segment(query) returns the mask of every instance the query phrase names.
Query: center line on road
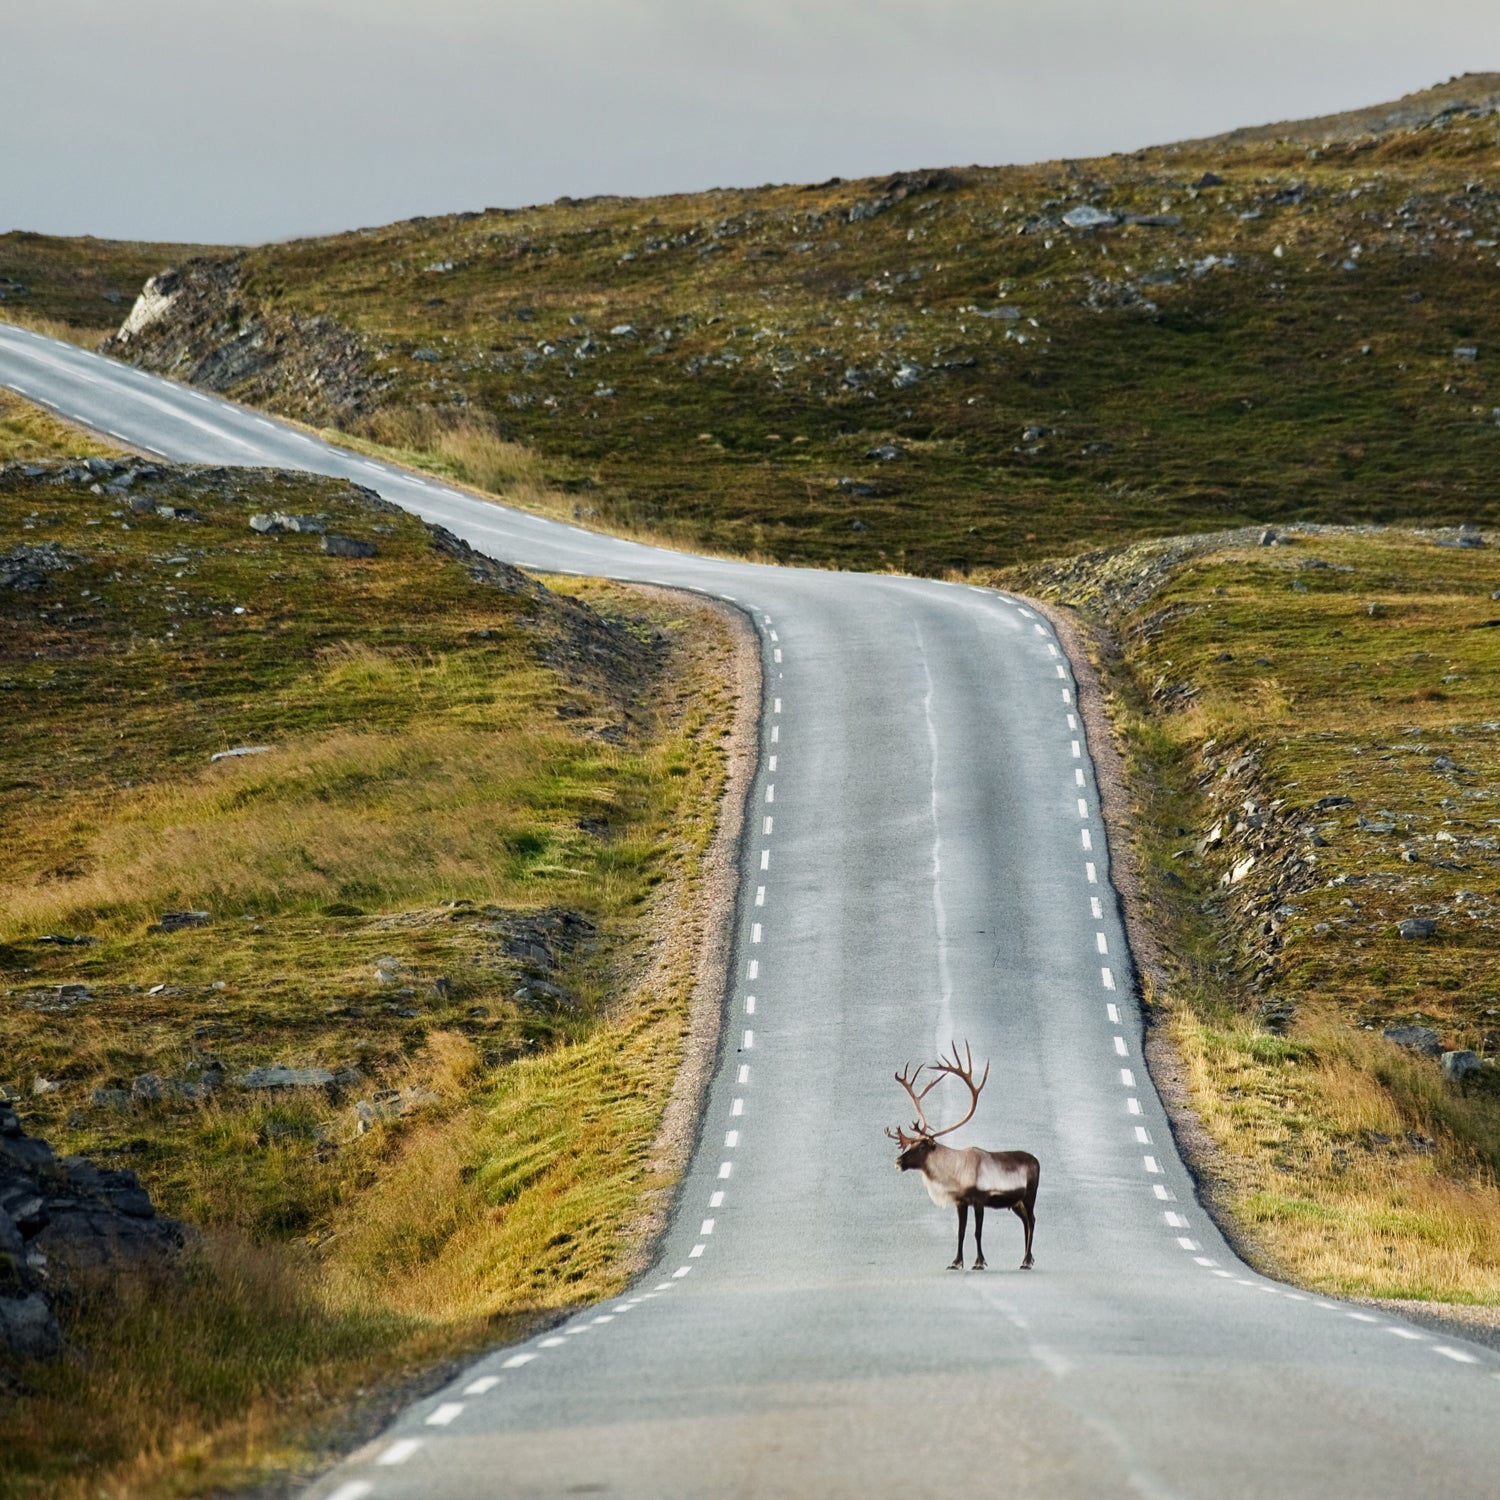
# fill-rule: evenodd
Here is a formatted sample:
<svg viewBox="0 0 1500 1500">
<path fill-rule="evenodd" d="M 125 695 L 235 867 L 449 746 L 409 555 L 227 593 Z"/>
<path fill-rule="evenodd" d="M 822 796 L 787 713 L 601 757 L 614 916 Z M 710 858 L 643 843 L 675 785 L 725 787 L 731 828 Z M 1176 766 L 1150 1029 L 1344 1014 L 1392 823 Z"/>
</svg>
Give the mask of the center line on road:
<svg viewBox="0 0 1500 1500">
<path fill-rule="evenodd" d="M 762 925 L 758 923 L 752 925 L 752 935 L 751 939 L 752 943 L 757 944 L 761 942 Z"/>
<path fill-rule="evenodd" d="M 743 1115 L 744 1099 L 737 1096 L 732 1102 L 731 1111 L 731 1116 L 737 1117 Z"/>
<path fill-rule="evenodd" d="M 1087 828 L 1081 831 L 1081 840 L 1082 848 L 1087 851 L 1092 851 L 1091 833 Z"/>
<path fill-rule="evenodd" d="M 526 1352 L 512 1355 L 503 1362 L 502 1368 L 509 1369 L 519 1368 L 538 1357 L 532 1353 Z"/>
<path fill-rule="evenodd" d="M 712 1218 L 707 1218 L 702 1221 L 700 1228 L 700 1236 L 709 1236 L 713 1233 L 716 1221 Z"/>
<path fill-rule="evenodd" d="M 725 1195 L 723 1191 L 716 1191 L 710 1195 L 709 1206 L 714 1209 L 721 1207 L 725 1199 Z"/>
<path fill-rule="evenodd" d="M 1100 898 L 1095 897 L 1090 898 L 1092 916 L 1096 919 L 1102 919 L 1102 908 Z"/>
<path fill-rule="evenodd" d="M 777 715 L 781 714 L 782 710 L 782 701 L 779 697 L 773 698 L 773 713 Z"/>
<path fill-rule="evenodd" d="M 1071 743 L 1071 753 L 1074 758 L 1081 758 L 1081 742 L 1075 739 Z"/>
<path fill-rule="evenodd" d="M 1084 775 L 1081 768 L 1075 768 L 1075 784 L 1080 787 L 1084 785 Z"/>
<path fill-rule="evenodd" d="M 1156 1158 L 1150 1154 L 1143 1156 L 1143 1164 L 1146 1172 L 1152 1174 L 1160 1174 L 1162 1169 Z"/>
<path fill-rule="evenodd" d="M 768 770 L 774 773 L 777 769 L 777 755 L 773 754 L 769 758 Z"/>
<path fill-rule="evenodd" d="M 1165 1201 L 1174 1201 L 1175 1196 L 1168 1187 L 1162 1184 L 1155 1184 L 1153 1187 L 1153 1192 L 1158 1199 Z"/>
<path fill-rule="evenodd" d="M 422 1438 L 404 1438 L 396 1441 L 379 1456 L 377 1463 L 383 1466 L 393 1466 L 406 1462 L 422 1445 Z"/>
<path fill-rule="evenodd" d="M 1067 722 L 1067 726 L 1070 731 L 1076 731 L 1077 727 L 1077 721 L 1074 714 L 1070 713 L 1066 714 Z"/>
<path fill-rule="evenodd" d="M 773 831 L 773 818 L 770 816 L 766 816 L 763 821 L 763 836 L 770 836 Z"/>
<path fill-rule="evenodd" d="M 718 1173 L 718 1179 L 723 1180 L 728 1179 L 731 1175 L 733 1165 L 729 1162 L 725 1162 L 720 1165 Z"/>
<path fill-rule="evenodd" d="M 758 960 L 751 959 L 748 964 L 747 977 L 752 980 L 758 978 Z"/>
<path fill-rule="evenodd" d="M 1464 1350 L 1442 1345 L 1432 1345 L 1432 1351 L 1457 1362 L 1468 1364 L 1479 1364 L 1478 1358 Z"/>
<path fill-rule="evenodd" d="M 1115 991 L 1115 986 L 1114 977 L 1110 968 L 1106 967 L 1101 967 L 1101 981 L 1103 986 L 1106 990 Z"/>
<path fill-rule="evenodd" d="M 735 1130 L 726 1131 L 725 1144 L 725 1149 L 733 1149 L 737 1148 L 739 1141 L 739 1132 Z"/>
<path fill-rule="evenodd" d="M 1096 947 L 1099 954 L 1108 954 L 1108 948 L 1106 934 L 1100 931 L 1096 933 Z"/>
<path fill-rule="evenodd" d="M 355 1480 L 346 1482 L 338 1487 L 328 1498 L 328 1500 L 363 1500 L 372 1493 L 374 1486 L 368 1482 Z"/>
<path fill-rule="evenodd" d="M 774 802 L 774 793 L 775 789 L 774 784 L 768 784 L 766 790 L 765 800 L 768 804 Z"/>
<path fill-rule="evenodd" d="M 1116 1053 L 1120 1056 L 1128 1056 L 1128 1047 L 1124 1038 L 1120 1035 L 1114 1035 L 1113 1042 Z"/>
<path fill-rule="evenodd" d="M 1134 1075 L 1131 1070 L 1123 1067 L 1120 1071 L 1120 1081 L 1122 1085 L 1128 1088 L 1135 1088 L 1135 1083 Z"/>
<path fill-rule="evenodd" d="M 745 1006 L 746 1014 L 754 1014 L 756 1007 L 756 996 L 747 994 Z"/>
<path fill-rule="evenodd" d="M 1114 1024 L 1119 1024 L 1120 1020 L 1118 1007 L 1113 1002 L 1107 1003 L 1106 1010 L 1108 1019 Z"/>
<path fill-rule="evenodd" d="M 1085 798 L 1078 798 L 1077 803 L 1078 815 L 1083 818 L 1087 818 L 1089 816 L 1087 804 Z"/>
<path fill-rule="evenodd" d="M 750 1075 L 749 1064 L 742 1064 L 739 1068 L 737 1078 L 737 1082 L 741 1084 L 748 1083 Z"/>
<path fill-rule="evenodd" d="M 760 870 L 767 870 L 769 866 L 769 855 L 770 851 L 767 849 L 761 851 Z"/>
<path fill-rule="evenodd" d="M 754 1033 L 752 1029 L 745 1029 L 743 1036 L 742 1050 L 752 1050 L 754 1041 Z"/>
<path fill-rule="evenodd" d="M 1142 1113 L 1140 1102 L 1138 1098 L 1131 1097 L 1126 1100 L 1127 1113 L 1138 1116 Z"/>
<path fill-rule="evenodd" d="M 773 725 L 771 729 L 771 743 L 779 743 L 779 726 Z"/>
<path fill-rule="evenodd" d="M 778 647 L 773 650 L 773 659 L 774 663 L 779 664 L 782 662 L 782 650 Z"/>
<path fill-rule="evenodd" d="M 697 1243 L 689 1252 L 689 1258 L 697 1258 L 702 1256 L 706 1248 L 705 1244 Z"/>
<path fill-rule="evenodd" d="M 1066 672 L 1064 667 L 1060 662 L 1056 667 L 1056 671 L 1059 678 L 1066 678 Z"/>
</svg>

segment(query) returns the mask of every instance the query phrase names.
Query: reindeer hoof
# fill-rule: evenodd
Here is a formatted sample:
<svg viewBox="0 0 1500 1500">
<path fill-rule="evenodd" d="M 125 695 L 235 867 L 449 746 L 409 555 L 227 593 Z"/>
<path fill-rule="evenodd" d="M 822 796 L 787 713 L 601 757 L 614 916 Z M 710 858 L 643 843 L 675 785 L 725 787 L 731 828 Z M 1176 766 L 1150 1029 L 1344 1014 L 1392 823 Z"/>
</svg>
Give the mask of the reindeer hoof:
<svg viewBox="0 0 1500 1500">
<path fill-rule="evenodd" d="M 1034 1269 L 1034 1261 L 1030 1258 L 1028 1258 L 1022 1262 L 1019 1269 L 1024 1270 Z"/>
<path fill-rule="evenodd" d="M 983 1271 L 987 1269 L 987 1261 L 980 1259 L 975 1261 L 972 1267 L 973 1272 Z"/>
<path fill-rule="evenodd" d="M 956 1258 L 949 1263 L 946 1269 L 951 1270 L 960 1270 L 964 1269 L 962 1259 Z"/>
</svg>

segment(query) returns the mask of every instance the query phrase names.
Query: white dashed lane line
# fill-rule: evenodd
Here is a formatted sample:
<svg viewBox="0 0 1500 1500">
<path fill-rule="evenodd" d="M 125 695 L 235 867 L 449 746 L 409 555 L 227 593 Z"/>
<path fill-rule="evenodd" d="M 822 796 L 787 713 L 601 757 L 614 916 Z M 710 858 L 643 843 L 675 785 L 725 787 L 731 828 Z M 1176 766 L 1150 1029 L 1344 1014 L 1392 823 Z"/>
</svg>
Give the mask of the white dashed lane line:
<svg viewBox="0 0 1500 1500">
<path fill-rule="evenodd" d="M 379 1457 L 376 1461 L 380 1466 L 393 1466 L 406 1462 L 422 1445 L 422 1438 L 404 1438 L 393 1442 Z"/>
</svg>

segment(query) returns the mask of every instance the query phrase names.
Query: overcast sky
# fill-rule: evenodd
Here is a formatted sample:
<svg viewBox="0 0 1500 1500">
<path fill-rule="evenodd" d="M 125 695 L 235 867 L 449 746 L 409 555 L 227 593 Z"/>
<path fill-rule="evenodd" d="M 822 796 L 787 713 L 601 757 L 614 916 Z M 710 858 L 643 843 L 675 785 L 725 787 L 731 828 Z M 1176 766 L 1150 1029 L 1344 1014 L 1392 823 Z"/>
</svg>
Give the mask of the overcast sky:
<svg viewBox="0 0 1500 1500">
<path fill-rule="evenodd" d="M 0 14 L 0 227 L 162 240 L 258 241 L 455 210 L 609 192 L 634 194 L 872 174 L 916 166 L 1012 162 L 1100 153 L 1383 101 L 1467 71 L 1500 70 L 1500 0 L 837 0 L 41 0 Z"/>
</svg>

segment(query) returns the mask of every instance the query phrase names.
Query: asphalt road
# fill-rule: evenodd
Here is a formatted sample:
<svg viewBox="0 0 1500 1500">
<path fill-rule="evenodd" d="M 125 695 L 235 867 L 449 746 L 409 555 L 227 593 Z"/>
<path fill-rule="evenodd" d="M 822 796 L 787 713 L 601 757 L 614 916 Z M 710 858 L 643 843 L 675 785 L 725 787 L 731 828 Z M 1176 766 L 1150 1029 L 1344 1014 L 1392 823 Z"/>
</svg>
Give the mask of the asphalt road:
<svg viewBox="0 0 1500 1500">
<path fill-rule="evenodd" d="M 753 614 L 766 654 L 761 758 L 744 849 L 726 1040 L 691 1167 L 657 1268 L 626 1297 L 479 1362 L 324 1479 L 312 1493 L 341 1500 L 532 1496 L 910 1497 L 953 1484 L 984 1495 L 1070 1497 L 1472 1497 L 1500 1495 L 1500 1361 L 1490 1350 L 1266 1280 L 1236 1259 L 1197 1202 L 1140 1055 L 1141 1024 L 1070 667 L 1045 621 L 997 593 L 924 581 L 751 566 L 646 547 L 516 513 L 338 450 L 273 420 L 0 324 L 0 383 L 172 460 L 307 468 L 354 478 L 500 558 L 539 568 L 664 582 L 731 599 Z M 987 1273 L 949 1273 L 955 1216 L 930 1204 L 915 1175 L 897 1176 L 881 1127 L 910 1119 L 891 1072 L 957 1037 L 994 1064 L 977 1116 L 956 1141 L 1032 1151 L 1042 1162 L 1034 1272 L 1020 1273 L 1021 1227 L 1008 1212 L 987 1216 Z"/>
</svg>

